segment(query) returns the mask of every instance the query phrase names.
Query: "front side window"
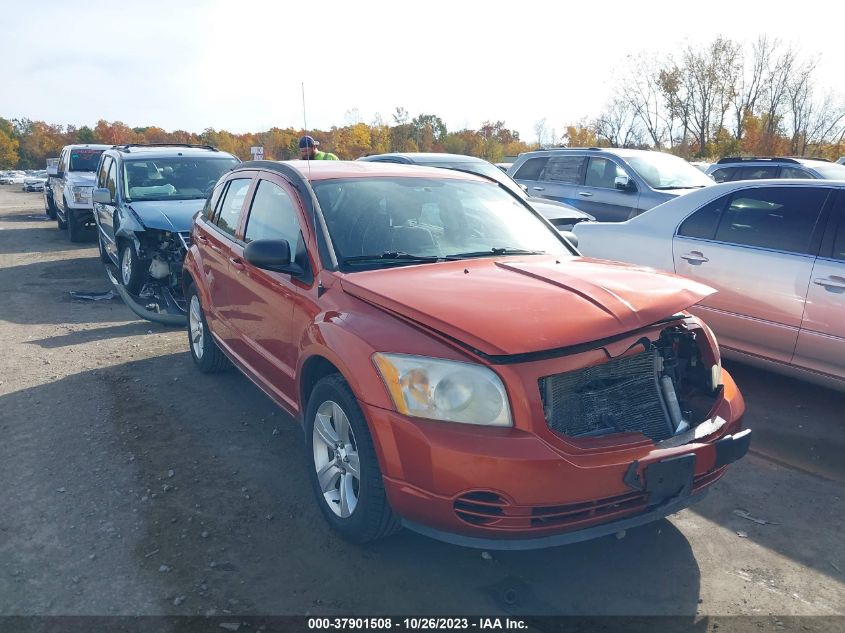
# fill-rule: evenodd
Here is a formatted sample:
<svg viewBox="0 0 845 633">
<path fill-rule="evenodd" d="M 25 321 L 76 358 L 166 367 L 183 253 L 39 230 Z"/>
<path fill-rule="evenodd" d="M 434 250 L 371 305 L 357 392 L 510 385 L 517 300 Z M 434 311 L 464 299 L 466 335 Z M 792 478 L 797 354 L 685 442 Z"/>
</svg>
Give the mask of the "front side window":
<svg viewBox="0 0 845 633">
<path fill-rule="evenodd" d="M 112 200 L 115 200 L 117 190 L 116 177 L 116 164 L 114 160 L 109 159 L 109 167 L 107 172 L 104 186 L 108 189 Z"/>
<path fill-rule="evenodd" d="M 808 172 L 802 169 L 793 167 L 785 166 L 781 168 L 780 178 L 797 178 L 802 179 L 813 178 L 813 176 Z"/>
<path fill-rule="evenodd" d="M 106 185 L 106 177 L 110 165 L 113 161 L 110 157 L 106 157 L 100 165 L 97 178 L 97 188 L 104 188 Z"/>
<path fill-rule="evenodd" d="M 721 168 L 713 171 L 711 176 L 716 183 L 728 182 L 734 180 L 733 177 L 737 169 L 733 167 L 727 167 L 725 168 Z"/>
<path fill-rule="evenodd" d="M 686 161 L 674 155 L 658 152 L 642 152 L 644 153 L 623 157 L 627 163 L 652 189 L 663 190 L 698 188 L 713 184 L 713 180 Z"/>
<path fill-rule="evenodd" d="M 539 180 L 544 167 L 549 160 L 549 157 L 535 157 L 527 160 L 517 171 L 514 175 L 514 178 L 518 180 L 520 179 L 534 181 Z"/>
<path fill-rule="evenodd" d="M 579 156 L 560 156 L 551 158 L 545 168 L 542 178 L 544 180 L 564 183 L 569 184 L 580 184 L 581 180 L 581 174 L 586 158 Z"/>
<path fill-rule="evenodd" d="M 245 234 L 245 242 L 261 239 L 282 239 L 287 241 L 293 252 L 299 239 L 300 233 L 300 226 L 293 200 L 283 188 L 267 180 L 260 180 L 252 203 Z"/>
<path fill-rule="evenodd" d="M 178 156 L 150 159 L 137 159 L 125 160 L 123 166 L 124 195 L 133 201 L 202 199 L 207 197 L 222 174 L 236 165 L 238 161 L 231 157 L 190 157 Z"/>
<path fill-rule="evenodd" d="M 246 196 L 251 183 L 251 178 L 245 178 L 241 179 L 234 179 L 230 181 L 218 208 L 214 223 L 222 230 L 230 235 L 234 236 L 236 232 Z"/>
<path fill-rule="evenodd" d="M 615 178 L 618 176 L 625 176 L 626 174 L 624 170 L 609 159 L 596 157 L 590 158 L 585 179 L 585 186 L 611 189 L 615 189 Z"/>
<path fill-rule="evenodd" d="M 828 194 L 828 189 L 803 187 L 762 187 L 736 192 L 723 215 L 716 233 L 716 241 L 797 253 L 808 253 L 814 228 L 818 220 L 822 206 Z"/>
<path fill-rule="evenodd" d="M 104 150 L 102 149 L 78 148 L 80 149 L 71 149 L 69 153 L 69 167 L 68 171 L 75 172 L 95 172 L 101 156 Z"/>
<path fill-rule="evenodd" d="M 493 183 L 441 178 L 396 177 L 339 179 L 316 182 L 313 186 L 340 261 L 354 257 L 396 255 L 400 257 L 456 258 L 503 254 L 512 251 L 544 252 L 564 256 L 572 254 L 556 233 L 522 203 Z"/>
</svg>

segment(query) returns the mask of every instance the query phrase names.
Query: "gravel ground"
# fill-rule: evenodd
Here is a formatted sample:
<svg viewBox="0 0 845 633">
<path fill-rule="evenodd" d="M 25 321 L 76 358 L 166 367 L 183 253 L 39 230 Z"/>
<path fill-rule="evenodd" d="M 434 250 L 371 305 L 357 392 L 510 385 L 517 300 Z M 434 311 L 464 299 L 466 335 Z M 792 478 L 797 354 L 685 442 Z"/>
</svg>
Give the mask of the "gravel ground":
<svg viewBox="0 0 845 633">
<path fill-rule="evenodd" d="M 42 196 L 0 186 L 0 564 L 0 615 L 341 614 L 485 613 L 498 614 L 745 615 L 762 630 L 777 626 L 779 616 L 845 615 L 843 464 L 845 395 L 738 365 L 729 365 L 748 401 L 747 423 L 755 430 L 755 453 L 736 464 L 705 501 L 666 520 L 631 531 L 621 540 L 610 538 L 544 551 L 483 554 L 404 533 L 365 548 L 340 541 L 325 525 L 308 487 L 302 437 L 296 425 L 238 372 L 204 376 L 192 368 L 185 333 L 138 320 L 120 301 L 71 302 L 70 290 L 104 291 L 110 289 L 93 242 L 73 245 L 43 214 Z M 830 631 L 844 620 L 803 619 L 792 621 Z M 737 509 L 772 523 L 760 524 L 735 514 Z"/>
</svg>

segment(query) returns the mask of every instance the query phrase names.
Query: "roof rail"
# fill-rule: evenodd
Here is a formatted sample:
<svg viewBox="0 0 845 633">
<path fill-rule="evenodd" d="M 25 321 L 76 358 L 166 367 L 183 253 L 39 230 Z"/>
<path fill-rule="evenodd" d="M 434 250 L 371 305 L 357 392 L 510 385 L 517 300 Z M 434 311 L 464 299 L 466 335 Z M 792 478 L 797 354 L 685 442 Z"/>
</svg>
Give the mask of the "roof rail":
<svg viewBox="0 0 845 633">
<path fill-rule="evenodd" d="M 774 157 L 770 156 L 766 157 L 742 156 L 735 156 L 731 157 L 725 157 L 718 160 L 716 164 L 734 163 L 741 162 L 767 161 L 774 162 L 781 162 L 795 164 L 800 164 L 799 161 L 794 158 L 788 157 Z"/>
<path fill-rule="evenodd" d="M 130 152 L 132 147 L 177 147 L 196 148 L 207 149 L 215 152 L 220 151 L 215 147 L 210 145 L 200 144 L 176 143 L 129 143 L 127 144 L 120 144 L 112 146 L 115 149 Z"/>
</svg>

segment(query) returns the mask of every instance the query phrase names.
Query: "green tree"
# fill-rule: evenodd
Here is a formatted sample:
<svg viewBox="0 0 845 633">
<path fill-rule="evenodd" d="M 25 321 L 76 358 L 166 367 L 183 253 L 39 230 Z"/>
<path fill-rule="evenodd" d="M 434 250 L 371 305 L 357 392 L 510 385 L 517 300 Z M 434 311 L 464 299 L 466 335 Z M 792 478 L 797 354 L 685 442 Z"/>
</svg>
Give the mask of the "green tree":
<svg viewBox="0 0 845 633">
<path fill-rule="evenodd" d="M 19 144 L 18 140 L 14 138 L 0 125 L 0 168 L 8 168 L 17 167 L 19 160 L 19 156 L 18 152 Z"/>
</svg>

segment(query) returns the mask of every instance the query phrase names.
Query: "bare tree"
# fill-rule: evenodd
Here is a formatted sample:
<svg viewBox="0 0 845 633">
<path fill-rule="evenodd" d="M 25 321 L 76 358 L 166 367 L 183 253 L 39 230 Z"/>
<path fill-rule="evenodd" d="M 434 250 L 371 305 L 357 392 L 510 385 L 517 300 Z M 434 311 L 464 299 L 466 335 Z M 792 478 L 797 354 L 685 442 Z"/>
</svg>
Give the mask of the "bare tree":
<svg viewBox="0 0 845 633">
<path fill-rule="evenodd" d="M 598 139 L 604 141 L 613 147 L 635 147 L 643 144 L 643 136 L 640 129 L 638 116 L 635 110 L 628 101 L 622 98 L 616 97 L 609 102 L 600 116 L 594 121 L 593 126 Z"/>
<path fill-rule="evenodd" d="M 733 106 L 735 120 L 734 135 L 737 140 L 742 140 L 748 119 L 754 112 L 763 93 L 763 79 L 771 57 L 777 46 L 777 40 L 769 40 L 768 36 L 764 34 L 753 44 L 750 65 L 746 66 L 744 56 L 741 61 L 743 70 L 738 79 Z"/>
<path fill-rule="evenodd" d="M 660 148 L 666 140 L 667 132 L 667 119 L 672 115 L 667 110 L 665 95 L 661 81 L 662 67 L 654 54 L 641 53 L 635 56 L 628 56 L 628 62 L 621 80 L 621 86 L 618 92 L 618 98 L 627 101 L 655 148 Z"/>
<path fill-rule="evenodd" d="M 771 53 L 767 61 L 763 82 L 764 86 L 761 114 L 765 122 L 765 132 L 772 137 L 777 133 L 783 117 L 783 110 L 787 97 L 787 88 L 797 62 L 797 52 L 791 46 L 778 55 L 777 50 L 780 46 L 780 42 L 775 40 Z"/>
<path fill-rule="evenodd" d="M 534 123 L 534 130 L 537 137 L 537 142 L 540 147 L 544 146 L 546 137 L 548 132 L 546 124 L 546 118 L 543 118 Z"/>
<path fill-rule="evenodd" d="M 684 54 L 683 81 L 686 87 L 689 103 L 690 125 L 698 143 L 700 156 L 705 154 L 712 134 L 723 126 L 726 113 L 734 97 L 739 65 L 739 45 L 732 41 L 718 36 L 710 45 L 703 49 L 688 47 Z"/>
</svg>

